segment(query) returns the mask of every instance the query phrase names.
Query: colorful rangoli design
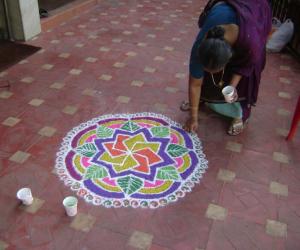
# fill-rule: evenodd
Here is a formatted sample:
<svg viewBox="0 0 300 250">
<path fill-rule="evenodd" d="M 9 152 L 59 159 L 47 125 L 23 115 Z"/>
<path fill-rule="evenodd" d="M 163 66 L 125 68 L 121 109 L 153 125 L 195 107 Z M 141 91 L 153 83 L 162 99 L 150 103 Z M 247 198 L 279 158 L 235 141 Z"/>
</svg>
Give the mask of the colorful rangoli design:
<svg viewBox="0 0 300 250">
<path fill-rule="evenodd" d="M 56 170 L 61 179 L 87 201 L 97 205 L 102 205 L 106 207 L 119 207 L 123 206 L 155 208 L 176 201 L 179 197 L 183 197 L 185 193 L 190 192 L 194 185 L 198 183 L 208 165 L 203 153 L 200 141 L 195 134 L 189 134 L 183 130 L 179 124 L 162 115 L 150 113 L 139 113 L 137 114 L 111 115 L 99 117 L 75 127 L 67 134 L 57 155 Z"/>
</svg>

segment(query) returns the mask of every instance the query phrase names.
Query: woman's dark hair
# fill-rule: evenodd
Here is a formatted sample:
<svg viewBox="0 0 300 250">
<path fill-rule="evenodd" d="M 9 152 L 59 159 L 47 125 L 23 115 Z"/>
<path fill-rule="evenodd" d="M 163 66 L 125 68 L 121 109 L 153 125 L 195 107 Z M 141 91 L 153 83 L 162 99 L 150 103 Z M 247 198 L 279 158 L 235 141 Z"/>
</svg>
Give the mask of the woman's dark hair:
<svg viewBox="0 0 300 250">
<path fill-rule="evenodd" d="M 228 62 L 232 56 L 232 50 L 230 45 L 225 41 L 224 36 L 225 32 L 224 28 L 219 26 L 215 26 L 215 27 L 209 30 L 205 39 L 201 43 L 198 49 L 198 57 L 200 62 L 204 68 L 212 70 L 219 70 L 225 67 Z"/>
</svg>

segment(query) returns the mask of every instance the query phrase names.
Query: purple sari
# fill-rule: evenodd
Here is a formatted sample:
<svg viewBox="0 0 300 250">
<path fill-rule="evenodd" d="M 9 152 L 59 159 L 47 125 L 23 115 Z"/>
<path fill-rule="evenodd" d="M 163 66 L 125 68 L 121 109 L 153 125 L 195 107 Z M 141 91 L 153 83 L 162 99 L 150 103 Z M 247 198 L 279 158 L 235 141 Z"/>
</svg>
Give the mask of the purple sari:
<svg viewBox="0 0 300 250">
<path fill-rule="evenodd" d="M 266 58 L 266 52 L 265 47 L 268 36 L 271 30 L 271 23 L 272 15 L 270 5 L 268 0 L 210 0 L 199 18 L 199 27 L 201 28 L 210 9 L 218 2 L 225 2 L 233 7 L 236 12 L 238 20 L 239 32 L 238 38 L 233 47 L 234 55 L 230 62 L 226 66 L 223 80 L 228 83 L 230 81 L 233 74 L 238 74 L 243 77 L 237 87 L 238 94 L 240 98 L 244 113 L 244 121 L 250 116 L 250 107 L 256 104 L 260 81 L 262 72 L 265 66 Z M 211 83 L 202 85 L 204 88 L 201 95 L 201 99 L 207 99 L 205 95 L 211 93 L 212 89 L 208 89 L 213 85 L 211 82 L 212 80 L 209 74 L 205 73 L 204 78 L 204 83 Z M 214 97 L 218 100 L 224 100 L 220 92 Z M 219 80 L 217 74 L 215 79 Z M 205 86 L 209 88 L 205 91 Z"/>
</svg>

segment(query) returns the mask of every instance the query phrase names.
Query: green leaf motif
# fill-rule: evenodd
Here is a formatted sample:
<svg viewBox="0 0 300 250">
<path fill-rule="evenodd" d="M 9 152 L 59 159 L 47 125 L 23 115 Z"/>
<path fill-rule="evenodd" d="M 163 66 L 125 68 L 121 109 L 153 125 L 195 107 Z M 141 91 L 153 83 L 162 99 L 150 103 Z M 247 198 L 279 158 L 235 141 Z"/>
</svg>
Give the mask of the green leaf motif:
<svg viewBox="0 0 300 250">
<path fill-rule="evenodd" d="M 76 148 L 76 152 L 83 156 L 90 157 L 94 156 L 94 154 L 95 154 L 97 150 L 94 144 L 92 143 L 87 143 L 83 145 Z"/>
<path fill-rule="evenodd" d="M 173 157 L 178 157 L 183 155 L 188 152 L 188 148 L 187 150 L 186 148 L 176 144 L 169 144 L 167 150 L 168 153 Z"/>
<path fill-rule="evenodd" d="M 113 129 L 103 126 L 99 126 L 97 130 L 97 137 L 100 138 L 108 138 L 112 136 L 114 131 L 113 130 Z"/>
<path fill-rule="evenodd" d="M 129 195 L 136 192 L 137 191 L 142 187 L 143 183 L 144 182 L 140 179 L 135 177 L 129 176 L 125 177 L 124 177 L 117 180 L 118 185 L 120 186 L 124 193 L 125 193 Z"/>
<path fill-rule="evenodd" d="M 162 168 L 158 170 L 157 175 L 157 179 L 164 180 L 179 180 L 180 178 L 180 177 L 175 167 L 171 166 L 167 166 L 167 167 Z"/>
<path fill-rule="evenodd" d="M 167 127 L 159 126 L 157 127 L 152 127 L 151 130 L 153 136 L 158 137 L 168 137 L 169 135 L 169 128 Z"/>
<path fill-rule="evenodd" d="M 120 128 L 127 131 L 134 132 L 139 129 L 141 128 L 135 123 L 131 121 L 129 121 L 127 122 Z"/>
<path fill-rule="evenodd" d="M 108 173 L 106 169 L 102 167 L 94 165 L 93 165 L 88 168 L 86 173 L 84 177 L 86 179 L 96 179 L 103 178 L 109 175 L 108 174 Z"/>
</svg>

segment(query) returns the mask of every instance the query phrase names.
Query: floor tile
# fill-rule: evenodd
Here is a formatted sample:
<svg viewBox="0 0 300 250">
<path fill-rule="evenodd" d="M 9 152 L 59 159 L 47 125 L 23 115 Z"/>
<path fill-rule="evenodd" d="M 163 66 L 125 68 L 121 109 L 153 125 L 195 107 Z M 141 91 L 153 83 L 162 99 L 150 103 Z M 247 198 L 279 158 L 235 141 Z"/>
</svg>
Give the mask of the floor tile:
<svg viewBox="0 0 300 250">
<path fill-rule="evenodd" d="M 144 82 L 139 80 L 135 80 L 131 82 L 131 86 L 142 87 L 144 84 Z"/>
<path fill-rule="evenodd" d="M 174 51 L 174 47 L 166 46 L 164 48 L 165 51 Z"/>
<path fill-rule="evenodd" d="M 74 47 L 81 48 L 85 46 L 83 43 L 78 43 L 74 45 L 76 46 Z"/>
<path fill-rule="evenodd" d="M 126 53 L 126 55 L 132 57 L 137 56 L 137 53 L 132 51 L 130 51 Z"/>
<path fill-rule="evenodd" d="M 88 214 L 78 213 L 70 225 L 70 227 L 78 231 L 81 231 L 87 233 L 93 228 L 95 221 L 96 223 L 96 218 L 91 215 Z"/>
<path fill-rule="evenodd" d="M 278 221 L 271 220 L 267 220 L 266 227 L 266 233 L 272 236 L 277 237 L 287 237 L 287 225 Z"/>
<path fill-rule="evenodd" d="M 285 71 L 290 71 L 290 67 L 289 66 L 281 65 L 280 68 L 280 70 Z"/>
<path fill-rule="evenodd" d="M 96 90 L 90 89 L 86 89 L 81 93 L 84 95 L 91 96 L 95 96 L 97 92 Z"/>
<path fill-rule="evenodd" d="M 116 101 L 119 103 L 129 103 L 131 98 L 126 96 L 120 96 L 118 97 L 117 97 Z"/>
<path fill-rule="evenodd" d="M 90 35 L 89 34 L 88 39 L 97 39 L 99 37 L 96 35 Z"/>
<path fill-rule="evenodd" d="M 292 113 L 288 110 L 284 109 L 278 109 L 277 112 L 278 115 L 285 116 L 290 116 L 291 114 Z"/>
<path fill-rule="evenodd" d="M 62 111 L 64 113 L 69 115 L 73 115 L 77 112 L 78 108 L 74 106 L 67 105 L 67 107 L 66 105 Z"/>
<path fill-rule="evenodd" d="M 145 249 L 145 250 L 150 248 L 152 242 L 153 236 L 147 233 L 136 231 L 134 231 L 129 240 L 128 244 L 133 247 L 137 249 Z"/>
<path fill-rule="evenodd" d="M 154 106 L 155 109 L 160 112 L 165 112 L 167 108 L 167 105 L 160 103 L 155 103 Z"/>
<path fill-rule="evenodd" d="M 107 74 L 104 74 L 100 76 L 99 79 L 103 80 L 108 81 L 112 79 L 112 76 Z"/>
<path fill-rule="evenodd" d="M 154 59 L 154 61 L 164 61 L 165 59 L 165 58 L 160 56 L 156 56 Z"/>
<path fill-rule="evenodd" d="M 285 92 L 278 92 L 278 96 L 281 98 L 286 99 L 291 99 L 291 95 L 289 93 Z"/>
<path fill-rule="evenodd" d="M 151 73 L 153 73 L 157 70 L 154 68 L 146 66 L 144 69 L 144 72 Z"/>
<path fill-rule="evenodd" d="M 63 88 L 65 85 L 64 83 L 58 82 L 54 82 L 51 86 L 50 84 L 50 88 L 54 89 L 58 89 L 58 90 Z"/>
<path fill-rule="evenodd" d="M 273 155 L 273 160 L 284 164 L 288 164 L 290 161 L 288 156 L 282 153 L 278 152 L 274 152 Z"/>
<path fill-rule="evenodd" d="M 206 250 L 221 249 L 257 249 L 276 249 L 276 243 L 273 238 L 266 234 L 264 226 L 254 223 L 249 222 L 232 216 L 233 217 L 228 217 L 225 221 L 215 222 L 214 221 L 207 245 L 205 248 Z M 284 249 L 277 245 L 278 249 Z"/>
<path fill-rule="evenodd" d="M 35 214 L 36 213 L 41 209 L 45 202 L 45 201 L 36 197 L 34 197 L 33 202 L 32 204 L 28 206 L 22 205 L 20 206 L 20 210 L 21 209 L 31 214 Z"/>
<path fill-rule="evenodd" d="M 27 152 L 18 151 L 14 153 L 9 159 L 10 161 L 22 164 L 23 163 L 30 157 L 30 154 L 26 153 Z"/>
<path fill-rule="evenodd" d="M 25 59 L 26 60 L 22 60 L 17 64 L 22 64 L 20 65 L 28 63 L 29 61 Z"/>
<path fill-rule="evenodd" d="M 19 123 L 21 120 L 15 117 L 9 117 L 2 122 L 2 125 L 12 127 Z"/>
<path fill-rule="evenodd" d="M 139 42 L 137 45 L 137 46 L 142 47 L 146 47 L 147 45 L 147 43 L 145 43 Z"/>
<path fill-rule="evenodd" d="M 283 77 L 280 77 L 280 82 L 286 84 L 291 84 L 291 80 L 288 79 Z"/>
<path fill-rule="evenodd" d="M 232 182 L 236 176 L 237 175 L 233 172 L 229 170 L 224 169 L 220 169 L 218 173 L 217 179 L 225 182 Z"/>
<path fill-rule="evenodd" d="M 165 90 L 166 92 L 173 93 L 177 93 L 178 92 L 178 88 L 170 87 L 166 87 Z"/>
<path fill-rule="evenodd" d="M 102 47 L 99 48 L 99 51 L 104 52 L 109 52 L 110 50 L 110 48 L 102 46 Z"/>
<path fill-rule="evenodd" d="M 126 66 L 126 64 L 121 62 L 116 62 L 113 66 L 117 68 L 122 68 Z"/>
<path fill-rule="evenodd" d="M 274 182 L 274 181 L 270 183 L 270 185 L 269 189 L 270 193 L 277 195 L 284 196 L 288 196 L 288 186 L 286 185 L 281 184 L 277 182 Z"/>
<path fill-rule="evenodd" d="M 242 144 L 230 141 L 228 143 L 227 141 L 226 148 L 226 149 L 233 152 L 240 153 L 242 150 Z"/>
<path fill-rule="evenodd" d="M 228 212 L 227 213 L 227 209 L 217 205 L 213 204 L 209 204 L 209 205 L 206 212 L 206 217 L 210 219 L 217 220 L 225 220 Z"/>
<path fill-rule="evenodd" d="M 60 42 L 60 40 L 54 39 L 55 40 L 51 40 L 50 43 L 53 44 L 59 44 Z"/>
<path fill-rule="evenodd" d="M 88 57 L 84 60 L 87 62 L 91 63 L 95 63 L 98 59 L 93 57 Z"/>
<path fill-rule="evenodd" d="M 72 75 L 80 75 L 82 71 L 83 70 L 77 69 L 72 69 L 68 72 Z"/>
<path fill-rule="evenodd" d="M 54 135 L 56 131 L 56 129 L 51 127 L 45 126 L 47 127 L 44 127 L 40 130 L 39 130 L 38 134 L 42 136 L 50 137 Z"/>
<path fill-rule="evenodd" d="M 176 73 L 175 77 L 180 79 L 184 79 L 186 76 L 186 74 L 184 73 Z"/>
<path fill-rule="evenodd" d="M 44 64 L 44 66 L 43 64 L 41 68 L 45 70 L 50 70 L 55 66 L 51 64 Z"/>
<path fill-rule="evenodd" d="M 121 43 L 122 41 L 123 40 L 119 38 L 116 38 L 112 39 L 112 42 L 115 43 Z"/>
<path fill-rule="evenodd" d="M 35 80 L 34 79 L 33 77 L 25 77 L 21 79 L 21 82 L 26 83 L 31 83 Z"/>
<path fill-rule="evenodd" d="M 0 71 L 0 77 L 3 77 L 7 75 L 8 73 L 6 71 L 2 71 L 1 73 Z"/>
<path fill-rule="evenodd" d="M 0 98 L 2 99 L 6 99 L 10 98 L 13 94 L 12 92 L 8 91 L 1 91 L 0 94 Z"/>
<path fill-rule="evenodd" d="M 288 129 L 277 128 L 276 131 L 277 134 L 283 137 L 286 137 L 288 135 L 289 131 Z"/>
<path fill-rule="evenodd" d="M 58 55 L 60 56 L 58 57 L 63 58 L 69 58 L 70 57 L 70 53 L 62 53 Z"/>
<path fill-rule="evenodd" d="M 40 99 L 36 99 L 38 98 L 34 99 L 33 99 L 28 103 L 29 105 L 37 107 L 43 104 L 44 102 L 44 100 Z"/>
<path fill-rule="evenodd" d="M 10 245 L 5 242 L 1 240 L 0 241 L 0 249 L 3 250 L 7 249 L 9 246 Z"/>
</svg>

